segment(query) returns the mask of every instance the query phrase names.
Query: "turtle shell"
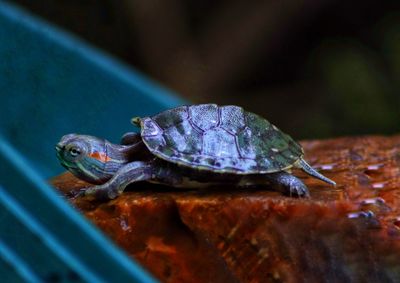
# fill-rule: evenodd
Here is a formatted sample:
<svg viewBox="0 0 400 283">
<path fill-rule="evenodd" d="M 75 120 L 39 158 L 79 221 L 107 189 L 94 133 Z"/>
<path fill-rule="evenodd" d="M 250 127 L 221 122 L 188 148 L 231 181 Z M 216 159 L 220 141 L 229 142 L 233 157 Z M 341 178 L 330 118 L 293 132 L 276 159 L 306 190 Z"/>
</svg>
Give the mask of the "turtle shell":
<svg viewBox="0 0 400 283">
<path fill-rule="evenodd" d="M 142 139 L 150 151 L 158 157 L 167 161 L 189 167 L 221 173 L 250 174 L 270 173 L 288 169 L 303 156 L 303 151 L 300 145 L 265 119 L 238 106 L 219 106 L 215 104 L 200 104 L 202 105 L 183 106 L 168 110 L 151 117 L 140 118 L 141 133 Z"/>
</svg>

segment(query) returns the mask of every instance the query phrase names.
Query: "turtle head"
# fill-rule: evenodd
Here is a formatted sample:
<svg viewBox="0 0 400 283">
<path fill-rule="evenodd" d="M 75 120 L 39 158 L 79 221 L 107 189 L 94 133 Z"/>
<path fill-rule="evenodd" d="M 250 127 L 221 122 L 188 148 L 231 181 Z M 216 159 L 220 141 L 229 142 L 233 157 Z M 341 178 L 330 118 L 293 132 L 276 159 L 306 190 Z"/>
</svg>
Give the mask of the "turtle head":
<svg viewBox="0 0 400 283">
<path fill-rule="evenodd" d="M 60 141 L 56 146 L 57 156 L 61 164 L 68 170 L 77 177 L 88 182 L 95 184 L 99 184 L 104 183 L 112 177 L 118 169 L 122 166 L 122 162 L 117 162 L 108 155 L 108 150 L 110 143 L 104 139 L 101 139 L 93 136 L 74 134 L 70 134 L 62 137 Z"/>
</svg>

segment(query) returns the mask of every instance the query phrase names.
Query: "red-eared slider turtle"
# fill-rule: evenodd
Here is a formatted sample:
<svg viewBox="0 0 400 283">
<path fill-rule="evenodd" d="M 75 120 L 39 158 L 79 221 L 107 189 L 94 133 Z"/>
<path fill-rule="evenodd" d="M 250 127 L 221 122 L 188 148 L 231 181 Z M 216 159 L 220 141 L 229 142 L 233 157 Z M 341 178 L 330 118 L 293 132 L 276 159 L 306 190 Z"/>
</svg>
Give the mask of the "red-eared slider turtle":
<svg viewBox="0 0 400 283">
<path fill-rule="evenodd" d="M 333 181 L 325 177 L 312 168 L 303 158 L 304 152 L 300 145 L 265 119 L 238 106 L 218 106 L 214 104 L 200 104 L 202 105 L 183 106 L 168 110 L 151 117 L 133 118 L 132 122 L 141 128 L 140 134 L 128 133 L 124 135 L 120 144 L 113 144 L 105 140 L 91 136 L 72 134 L 64 136 L 56 147 L 58 156 L 63 166 L 80 178 L 96 185 L 85 190 L 83 194 L 98 197 L 114 198 L 123 192 L 129 184 L 139 181 L 146 181 L 165 184 L 176 187 L 202 187 L 218 183 L 234 185 L 243 187 L 264 184 L 288 194 L 303 197 L 309 195 L 307 187 L 297 178 L 289 173 L 292 167 L 300 168 L 310 175 L 335 186 Z"/>
</svg>

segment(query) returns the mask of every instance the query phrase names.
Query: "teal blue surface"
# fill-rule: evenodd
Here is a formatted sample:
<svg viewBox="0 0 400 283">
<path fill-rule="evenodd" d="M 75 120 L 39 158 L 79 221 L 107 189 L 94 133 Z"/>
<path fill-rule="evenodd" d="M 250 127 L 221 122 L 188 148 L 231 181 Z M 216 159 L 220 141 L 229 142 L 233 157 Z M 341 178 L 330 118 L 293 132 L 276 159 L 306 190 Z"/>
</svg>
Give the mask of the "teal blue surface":
<svg viewBox="0 0 400 283">
<path fill-rule="evenodd" d="M 159 85 L 70 35 L 57 29 L 14 6 L 0 0 L 0 202 L 0 266 L 1 282 L 154 282 L 153 278 L 130 259 L 76 211 L 52 188 L 46 183 L 46 179 L 63 171 L 55 156 L 54 146 L 63 134 L 74 132 L 101 136 L 117 142 L 122 134 L 136 129 L 129 122 L 131 117 L 153 114 L 168 108 L 183 104 L 181 100 Z"/>
</svg>

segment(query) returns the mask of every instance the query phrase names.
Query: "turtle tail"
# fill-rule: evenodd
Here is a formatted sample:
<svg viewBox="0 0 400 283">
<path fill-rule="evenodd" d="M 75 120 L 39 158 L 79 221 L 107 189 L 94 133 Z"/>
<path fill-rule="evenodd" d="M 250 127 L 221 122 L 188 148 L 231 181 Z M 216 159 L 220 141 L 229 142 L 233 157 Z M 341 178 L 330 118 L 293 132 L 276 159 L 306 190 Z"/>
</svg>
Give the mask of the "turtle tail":
<svg viewBox="0 0 400 283">
<path fill-rule="evenodd" d="M 324 176 L 318 172 L 308 164 L 305 160 L 301 158 L 298 163 L 300 168 L 305 172 L 310 175 L 325 182 L 334 186 L 336 186 L 336 183 L 328 178 Z"/>
</svg>

